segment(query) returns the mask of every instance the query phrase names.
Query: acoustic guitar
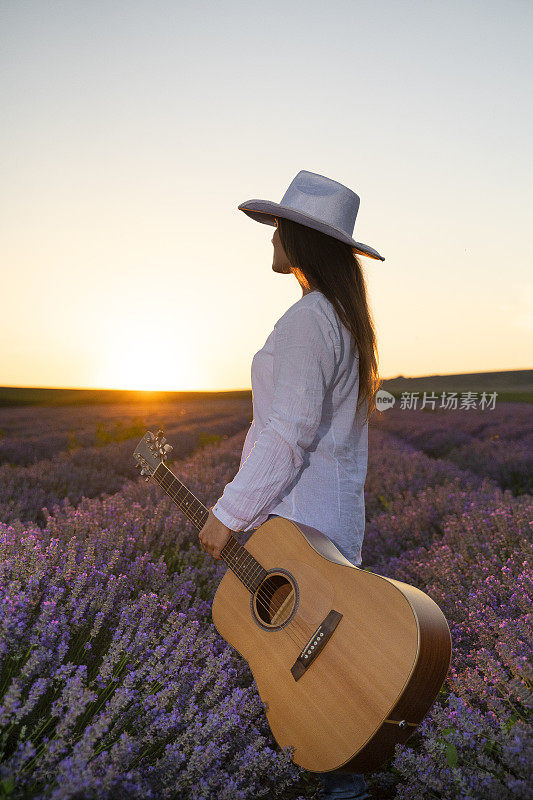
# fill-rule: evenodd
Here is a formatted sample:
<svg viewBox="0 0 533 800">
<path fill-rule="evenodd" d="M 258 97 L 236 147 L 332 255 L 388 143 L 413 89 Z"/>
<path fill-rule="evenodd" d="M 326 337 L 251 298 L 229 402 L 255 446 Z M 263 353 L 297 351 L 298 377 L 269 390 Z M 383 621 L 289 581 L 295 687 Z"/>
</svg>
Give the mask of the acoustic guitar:
<svg viewBox="0 0 533 800">
<path fill-rule="evenodd" d="M 395 744 L 407 741 L 435 701 L 445 679 L 451 660 L 451 637 L 446 618 L 436 603 L 425 593 L 409 584 L 362 569 L 349 562 L 326 536 L 313 527 L 281 517 L 272 517 L 253 531 L 244 546 L 232 535 L 220 554 L 228 569 L 217 588 L 212 607 L 212 618 L 218 632 L 249 663 L 273 735 L 280 747 L 289 747 L 293 762 L 310 771 L 368 772 L 376 769 L 394 755 Z M 147 431 L 133 453 L 142 474 L 159 485 L 200 532 L 210 512 L 163 463 L 171 449 L 160 430 L 156 435 Z"/>
</svg>

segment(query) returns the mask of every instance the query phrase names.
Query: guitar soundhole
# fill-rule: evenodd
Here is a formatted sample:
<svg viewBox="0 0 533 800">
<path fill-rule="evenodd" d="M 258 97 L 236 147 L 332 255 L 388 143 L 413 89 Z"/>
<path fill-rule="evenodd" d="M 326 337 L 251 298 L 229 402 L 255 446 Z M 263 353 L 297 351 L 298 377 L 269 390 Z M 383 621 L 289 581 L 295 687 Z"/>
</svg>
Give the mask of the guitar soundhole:
<svg viewBox="0 0 533 800">
<path fill-rule="evenodd" d="M 294 611 L 296 603 L 296 593 L 294 585 L 285 574 L 270 573 L 260 585 L 254 596 L 254 610 L 259 622 L 264 626 L 271 628 L 278 628 L 283 626 L 291 617 Z"/>
</svg>

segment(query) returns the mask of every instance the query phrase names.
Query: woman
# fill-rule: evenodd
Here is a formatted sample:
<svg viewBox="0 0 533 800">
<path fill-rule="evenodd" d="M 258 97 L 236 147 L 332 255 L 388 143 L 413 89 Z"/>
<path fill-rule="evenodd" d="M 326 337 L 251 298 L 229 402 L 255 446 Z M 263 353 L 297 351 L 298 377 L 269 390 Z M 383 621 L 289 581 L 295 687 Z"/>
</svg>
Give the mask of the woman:
<svg viewBox="0 0 533 800">
<path fill-rule="evenodd" d="M 239 206 L 250 218 L 276 227 L 272 240 L 274 251 L 272 269 L 279 274 L 294 274 L 302 289 L 302 297 L 285 312 L 252 362 L 253 421 L 244 444 L 239 471 L 213 507 L 199 537 L 203 549 L 217 559 L 233 531 L 251 531 L 274 515 L 308 524 L 324 533 L 353 564 L 360 566 L 365 523 L 364 488 L 367 465 L 368 420 L 375 407 L 374 397 L 379 384 L 375 333 L 367 302 L 365 282 L 358 254 L 384 260 L 373 248 L 353 240 L 352 235 L 360 198 L 344 185 L 315 173 L 300 171 L 279 203 L 253 199 Z M 369 799 L 364 775 L 336 772 L 320 773 L 324 791 L 322 798 Z"/>
</svg>

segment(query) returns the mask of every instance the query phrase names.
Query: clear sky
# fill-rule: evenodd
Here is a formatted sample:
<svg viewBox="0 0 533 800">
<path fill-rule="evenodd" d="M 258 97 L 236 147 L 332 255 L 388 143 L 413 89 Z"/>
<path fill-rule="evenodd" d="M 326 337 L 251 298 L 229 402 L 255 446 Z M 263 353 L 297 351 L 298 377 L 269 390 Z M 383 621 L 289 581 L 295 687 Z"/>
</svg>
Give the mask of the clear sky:
<svg viewBox="0 0 533 800">
<path fill-rule="evenodd" d="M 272 228 L 249 219 L 236 205 L 253 197 L 278 201 L 301 168 L 323 174 L 349 186 L 362 198 L 353 238 L 379 250 L 385 262 L 362 257 L 378 339 L 380 376 L 440 374 L 531 368 L 533 345 L 532 219 L 533 63 L 533 3 L 526 0 L 272 0 L 267 3 L 203 0 L 2 0 L 0 7 L 1 108 L 0 231 L 1 244 L 0 385 L 211 390 L 250 388 L 250 362 L 284 311 L 302 296 L 295 277 L 272 272 Z"/>
</svg>

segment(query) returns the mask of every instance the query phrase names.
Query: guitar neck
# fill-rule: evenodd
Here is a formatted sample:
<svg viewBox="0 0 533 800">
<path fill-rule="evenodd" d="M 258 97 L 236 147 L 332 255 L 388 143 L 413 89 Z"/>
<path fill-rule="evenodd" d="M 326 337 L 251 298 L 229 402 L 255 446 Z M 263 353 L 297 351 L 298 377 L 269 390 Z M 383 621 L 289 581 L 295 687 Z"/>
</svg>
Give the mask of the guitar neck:
<svg viewBox="0 0 533 800">
<path fill-rule="evenodd" d="M 153 474 L 154 479 L 200 532 L 204 526 L 209 516 L 209 511 L 181 481 L 179 480 L 162 461 Z M 255 592 L 266 575 L 266 571 L 232 534 L 221 552 L 221 558 L 251 593 Z"/>
<path fill-rule="evenodd" d="M 162 462 L 152 475 L 156 481 L 199 531 L 201 531 L 207 520 L 209 514 L 208 510 L 182 482 L 178 480 L 163 462 Z"/>
</svg>

